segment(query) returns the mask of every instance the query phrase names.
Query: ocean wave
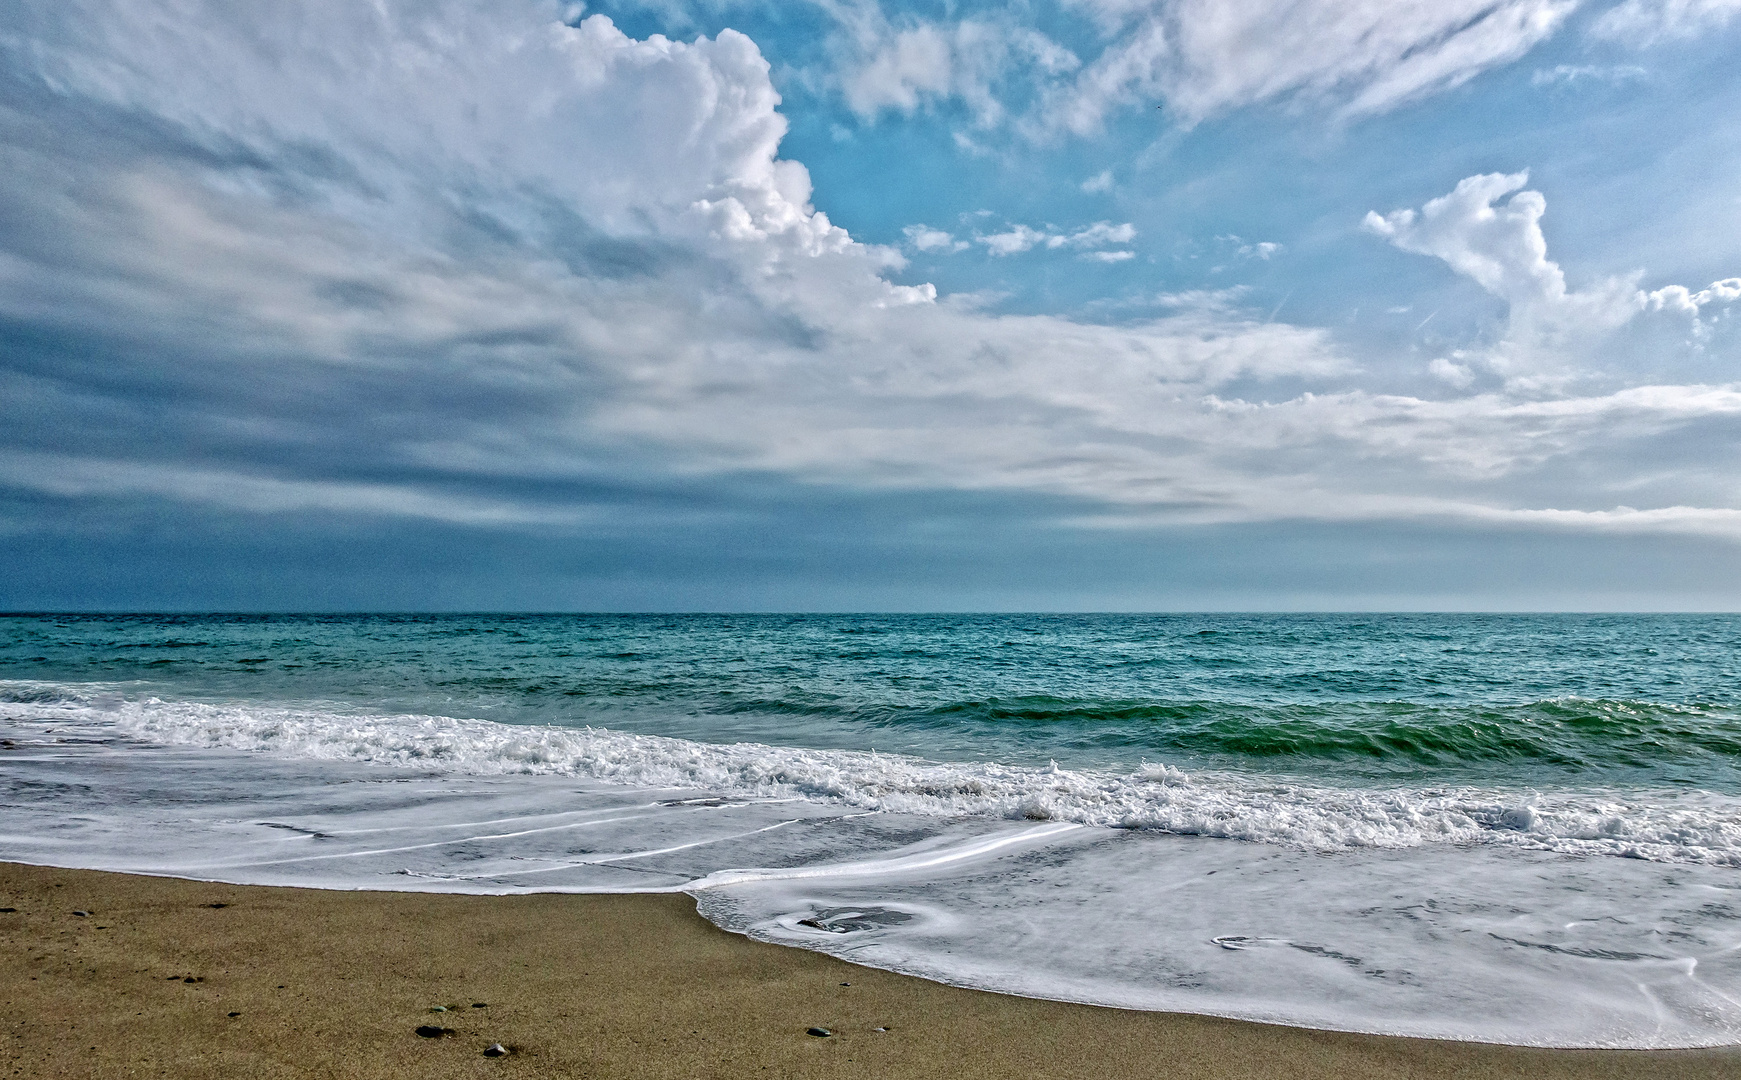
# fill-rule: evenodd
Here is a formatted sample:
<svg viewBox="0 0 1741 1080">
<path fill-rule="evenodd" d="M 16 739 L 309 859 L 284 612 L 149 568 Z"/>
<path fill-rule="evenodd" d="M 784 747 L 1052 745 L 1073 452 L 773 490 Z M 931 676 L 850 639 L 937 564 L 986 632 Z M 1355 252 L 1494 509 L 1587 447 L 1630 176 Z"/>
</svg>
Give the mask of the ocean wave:
<svg viewBox="0 0 1741 1080">
<path fill-rule="evenodd" d="M 1263 704 L 1199 700 L 1165 700 L 1025 695 L 968 699 L 927 706 L 860 705 L 808 698 L 729 698 L 711 706 L 721 714 L 808 715 L 848 718 L 879 727 L 1010 733 L 1025 730 L 1100 748 L 1146 747 L 1177 752 L 1276 760 L 1290 758 L 1361 762 L 1398 769 L 1515 762 L 1586 771 L 1664 767 L 1691 761 L 1730 762 L 1741 760 L 1741 719 L 1731 707 L 1712 704 L 1570 697 L 1484 705 L 1377 700 Z"/>
<path fill-rule="evenodd" d="M 646 787 L 703 789 L 738 797 L 818 799 L 872 811 L 1055 821 L 1260 842 L 1324 851 L 1448 844 L 1500 844 L 1586 855 L 1741 866 L 1741 800 L 1707 792 L 1658 791 L 1548 792 L 1468 787 L 1341 787 L 1282 782 L 1222 772 L 1185 772 L 1162 762 L 1127 771 L 1035 767 L 988 762 L 939 762 L 898 755 L 745 743 L 717 744 L 598 728 L 527 726 L 427 715 L 381 715 L 322 708 L 179 701 L 127 696 L 112 689 L 9 683 L 4 694 L 16 719 L 99 723 L 134 738 L 171 745 L 218 747 L 296 758 L 350 761 L 480 775 L 565 774 Z"/>
</svg>

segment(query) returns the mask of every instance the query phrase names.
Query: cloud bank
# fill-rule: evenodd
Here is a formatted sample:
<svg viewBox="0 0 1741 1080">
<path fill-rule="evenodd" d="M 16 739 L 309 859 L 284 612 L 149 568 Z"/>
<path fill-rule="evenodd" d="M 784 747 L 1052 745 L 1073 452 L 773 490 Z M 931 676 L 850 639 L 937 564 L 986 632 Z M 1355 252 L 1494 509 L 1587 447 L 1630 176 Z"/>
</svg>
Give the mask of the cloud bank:
<svg viewBox="0 0 1741 1080">
<path fill-rule="evenodd" d="M 6 323 L 0 483 L 60 500 L 144 497 L 259 514 L 324 513 L 437 521 L 481 528 L 594 528 L 624 490 L 704 489 L 727 501 L 758 483 L 850 493 L 994 494 L 1024 500 L 1078 529 L 1268 521 L 1454 521 L 1533 528 L 1741 535 L 1726 454 L 1687 459 L 1686 431 L 1741 420 L 1741 389 L 1722 379 L 1683 386 L 1569 381 L 1555 389 L 1444 378 L 1415 385 L 1350 354 L 1327 328 L 1280 323 L 1236 299 L 1171 298 L 1117 322 L 996 311 L 901 279 L 902 254 L 859 242 L 828 219 L 803 165 L 778 156 L 786 126 L 764 57 L 747 36 L 633 39 L 597 14 L 570 24 L 549 4 L 303 0 L 261 7 L 186 0 L 26 3 L 0 47 L 0 318 Z M 1564 17 L 1564 5 L 1532 3 L 1402 9 L 1281 5 L 1270 16 L 1106 2 L 1094 14 L 1163 50 L 1103 83 L 1103 102 L 1151 85 L 1187 118 L 1280 94 L 1337 92 L 1351 110 L 1383 107 L 1512 55 Z M 1536 322 L 1605 331 L 1650 308 L 1686 311 L 1734 300 L 1733 280 L 1701 290 L 1569 289 L 1538 227 L 1546 203 L 1521 174 L 1472 176 L 1419 210 L 1368 216 L 1367 227 L 1402 249 L 1440 259 Z M 1017 225 L 974 241 L 1001 255 L 1042 247 L 1123 260 L 1136 228 L 1109 220 L 1070 230 Z M 865 109 L 903 108 L 923 91 L 898 56 L 862 90 Z M 1264 74 L 1254 60 L 1293 27 L 1344 44 Z M 915 225 L 911 248 L 943 252 L 968 241 Z"/>
</svg>

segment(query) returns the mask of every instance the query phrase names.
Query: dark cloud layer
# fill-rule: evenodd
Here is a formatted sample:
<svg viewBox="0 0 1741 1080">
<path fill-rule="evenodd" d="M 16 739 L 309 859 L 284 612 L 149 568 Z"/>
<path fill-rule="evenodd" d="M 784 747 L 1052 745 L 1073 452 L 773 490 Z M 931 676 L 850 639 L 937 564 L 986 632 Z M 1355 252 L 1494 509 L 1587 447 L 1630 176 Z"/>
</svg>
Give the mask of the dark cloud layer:
<svg viewBox="0 0 1741 1080">
<path fill-rule="evenodd" d="M 560 531 L 466 527 L 321 514 L 238 514 L 139 500 L 7 499 L 7 518 L 30 517 L 35 526 L 3 538 L 11 561 L 4 606 L 20 610 L 886 610 L 1431 610 L 1730 609 L 1741 585 L 1741 567 L 1726 540 L 1660 536 L 1615 537 L 1390 525 L 1346 526 L 1284 524 L 1086 532 L 1046 524 L 1027 500 L 778 491 L 765 484 L 734 490 L 608 493 L 597 528 Z"/>
<path fill-rule="evenodd" d="M 742 34 L 684 43 L 629 39 L 599 17 L 564 26 L 552 6 L 464 2 L 360 8 L 314 0 L 254 11 L 198 0 L 88 4 L 30 4 L 0 47 L 0 541 L 7 564 L 0 605 L 13 608 L 963 608 L 1720 606 L 1741 601 L 1741 575 L 1728 569 L 1741 522 L 1731 489 L 1741 391 L 1715 378 L 1641 384 L 1606 361 L 1620 335 L 1691 324 L 1719 336 L 1722 289 L 1569 291 L 1540 243 L 1538 194 L 1515 195 L 1510 232 L 1479 232 L 1512 177 L 1470 177 L 1429 232 L 1409 210 L 1374 217 L 1386 239 L 1459 268 L 1503 266 L 1512 325 L 1483 353 L 1443 358 L 1444 392 L 1423 397 L 1329 331 L 1244 309 L 1236 292 L 1169 298 L 1122 319 L 999 314 L 991 302 L 890 283 L 902 255 L 856 242 L 812 206 L 808 174 L 776 153 L 785 128 L 762 56 Z M 1085 229 L 1020 232 L 1022 243 L 1106 253 L 1133 230 L 1107 222 Z M 1594 336 L 1561 325 L 1572 310 L 1610 313 Z"/>
</svg>

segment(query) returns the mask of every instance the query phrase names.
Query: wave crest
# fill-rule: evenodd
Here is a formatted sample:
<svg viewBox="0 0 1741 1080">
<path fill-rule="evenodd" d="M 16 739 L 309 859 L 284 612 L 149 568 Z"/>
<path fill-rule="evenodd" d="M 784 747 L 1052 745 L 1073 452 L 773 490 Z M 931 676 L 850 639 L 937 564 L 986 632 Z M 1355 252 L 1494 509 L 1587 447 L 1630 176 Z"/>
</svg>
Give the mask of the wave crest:
<svg viewBox="0 0 1741 1080">
<path fill-rule="evenodd" d="M 1502 844 L 1580 854 L 1741 866 L 1741 800 L 1705 792 L 1545 793 L 1489 788 L 1355 788 L 1276 782 L 1211 772 L 1185 773 L 1165 763 L 1147 763 L 1131 772 L 1030 767 L 992 762 L 938 762 L 897 755 L 741 743 L 721 745 L 599 728 L 534 727 L 428 715 L 373 715 L 321 709 L 137 699 L 54 686 L 11 684 L 5 696 L 29 719 L 98 720 L 136 738 L 175 745 L 222 747 L 296 758 L 343 760 L 471 774 L 569 774 L 636 786 L 703 789 L 739 797 L 821 799 L 872 811 L 1055 821 L 1270 843 L 1323 851 L 1445 844 Z"/>
</svg>

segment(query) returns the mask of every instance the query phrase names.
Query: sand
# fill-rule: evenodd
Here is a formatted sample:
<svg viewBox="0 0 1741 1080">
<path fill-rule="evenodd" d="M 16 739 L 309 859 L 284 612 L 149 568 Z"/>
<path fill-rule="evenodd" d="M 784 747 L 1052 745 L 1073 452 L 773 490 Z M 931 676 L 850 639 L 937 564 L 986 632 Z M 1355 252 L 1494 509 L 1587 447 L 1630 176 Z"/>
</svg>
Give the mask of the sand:
<svg viewBox="0 0 1741 1080">
<path fill-rule="evenodd" d="M 265 888 L 0 864 L 0 921 L 0 1017 L 5 1027 L 2 1077 L 574 1077 L 1111 1078 L 1615 1077 L 1741 1077 L 1741 1048 L 1701 1051 L 1558 1051 L 1322 1032 L 1174 1014 L 1131 1012 L 988 994 L 853 966 L 821 955 L 749 941 L 706 924 L 687 896 L 467 896 Z M 415 1034 L 420 1025 L 451 1030 L 433 1039 Z M 504 1057 L 483 1055 L 494 1042 L 511 1049 Z"/>
</svg>

